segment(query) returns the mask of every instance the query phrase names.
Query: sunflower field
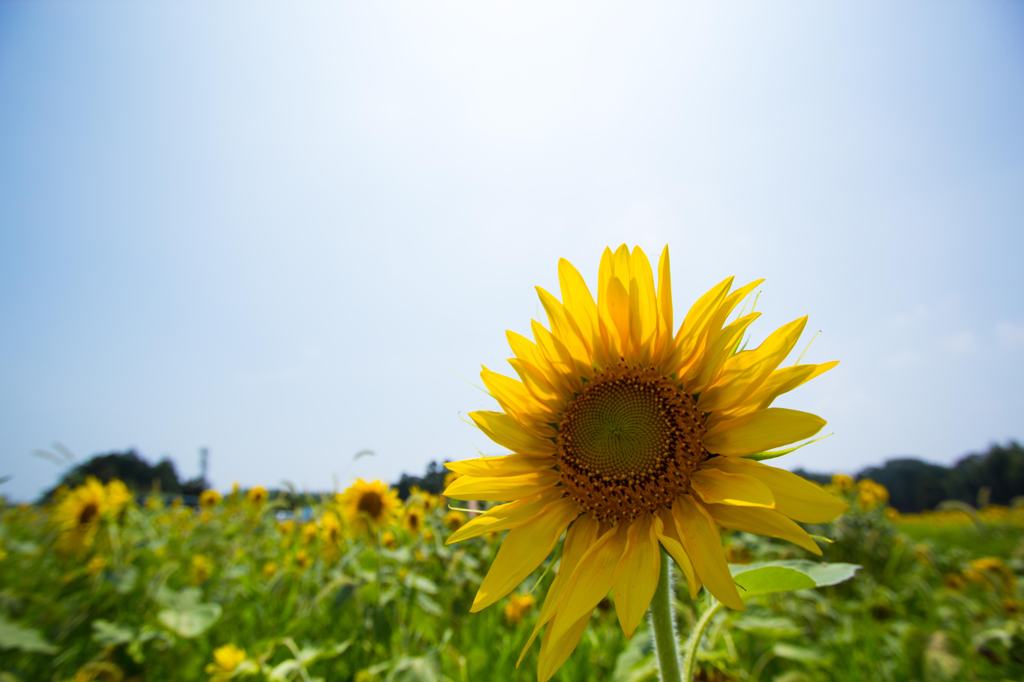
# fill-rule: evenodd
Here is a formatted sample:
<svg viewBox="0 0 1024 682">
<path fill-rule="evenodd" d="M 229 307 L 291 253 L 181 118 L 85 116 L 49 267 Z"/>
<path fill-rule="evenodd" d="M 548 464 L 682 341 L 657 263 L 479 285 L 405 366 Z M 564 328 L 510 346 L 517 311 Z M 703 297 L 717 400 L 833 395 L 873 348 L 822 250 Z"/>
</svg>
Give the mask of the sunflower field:
<svg viewBox="0 0 1024 682">
<path fill-rule="evenodd" d="M 63 492 L 48 506 L 4 506 L 0 526 L 0 680 L 48 680 L 535 680 L 537 646 L 515 667 L 539 612 L 538 600 L 553 579 L 552 560 L 495 606 L 470 614 L 474 596 L 499 545 L 500 532 L 450 546 L 444 541 L 475 512 L 439 496 L 416 490 L 403 502 L 384 483 L 359 481 L 338 495 L 310 498 L 293 510 L 261 489 L 204 492 L 194 507 L 156 495 L 135 499 L 121 483 L 92 481 Z M 796 547 L 745 533 L 727 533 L 722 540 L 734 574 L 757 566 L 828 567 L 861 566 L 850 580 L 848 568 L 831 586 L 795 585 L 788 591 L 750 589 L 745 611 L 717 610 L 697 650 L 695 680 L 1024 680 L 1024 618 L 1019 577 L 1024 567 L 1024 509 L 958 508 L 903 518 L 886 506 L 884 487 L 837 476 L 831 487 L 851 505 L 838 521 L 810 528 L 823 544 L 825 564 L 807 562 L 808 554 Z M 657 680 L 650 628 L 643 623 L 628 640 L 619 629 L 614 608 L 607 600 L 598 605 L 578 646 L 555 676 L 560 680 Z M 692 598 L 681 580 L 674 591 L 680 638 L 692 631 L 708 597 Z"/>
</svg>

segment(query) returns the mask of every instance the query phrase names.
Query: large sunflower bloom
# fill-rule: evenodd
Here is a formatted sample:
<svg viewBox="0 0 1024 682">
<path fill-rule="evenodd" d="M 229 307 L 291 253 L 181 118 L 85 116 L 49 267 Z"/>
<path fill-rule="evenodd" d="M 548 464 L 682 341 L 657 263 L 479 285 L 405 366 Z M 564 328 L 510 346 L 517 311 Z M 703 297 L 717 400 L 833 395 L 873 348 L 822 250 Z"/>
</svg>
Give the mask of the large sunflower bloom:
<svg viewBox="0 0 1024 682">
<path fill-rule="evenodd" d="M 663 547 L 683 571 L 693 597 L 703 585 L 728 607 L 743 608 L 720 542 L 719 528 L 736 529 L 785 539 L 819 555 L 821 550 L 796 522 L 828 522 L 845 509 L 845 503 L 792 473 L 760 463 L 754 456 L 814 436 L 826 422 L 814 414 L 769 406 L 776 397 L 832 368 L 838 363 L 779 365 L 789 355 L 805 326 L 806 317 L 782 326 L 754 349 L 740 350 L 747 329 L 759 314 L 752 312 L 728 319 L 761 279 L 733 290 L 730 277 L 700 297 L 675 330 L 667 247 L 660 258 L 657 285 L 647 256 L 638 248 L 603 252 L 596 302 L 579 272 L 564 259 L 558 263 L 562 300 L 537 288 L 550 325 L 532 322 L 533 340 L 508 332 L 517 380 L 483 368 L 482 380 L 503 411 L 478 411 L 470 416 L 489 437 L 515 454 L 448 463 L 448 468 L 461 475 L 443 492 L 447 498 L 504 502 L 466 523 L 448 539 L 450 543 L 497 531 L 509 530 L 470 609 L 477 612 L 507 595 L 551 554 L 564 534 L 560 564 L 526 648 L 544 627 L 538 671 L 539 680 L 548 680 L 576 647 L 594 607 L 611 592 L 622 631 L 630 637 L 647 609 L 658 582 Z"/>
</svg>

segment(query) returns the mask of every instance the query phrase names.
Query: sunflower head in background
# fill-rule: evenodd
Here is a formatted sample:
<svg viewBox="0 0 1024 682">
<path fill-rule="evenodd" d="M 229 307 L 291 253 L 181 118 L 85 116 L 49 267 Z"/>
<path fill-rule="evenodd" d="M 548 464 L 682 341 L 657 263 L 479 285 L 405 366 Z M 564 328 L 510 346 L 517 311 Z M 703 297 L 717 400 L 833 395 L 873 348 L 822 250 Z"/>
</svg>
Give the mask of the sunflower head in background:
<svg viewBox="0 0 1024 682">
<path fill-rule="evenodd" d="M 482 380 L 502 410 L 472 412 L 471 418 L 494 442 L 513 451 L 510 455 L 448 463 L 457 477 L 443 493 L 451 499 L 502 502 L 460 527 L 447 541 L 455 542 L 498 531 L 508 531 L 473 603 L 473 612 L 490 606 L 511 592 L 553 552 L 563 536 L 559 569 L 546 595 L 527 649 L 543 628 L 538 677 L 547 681 L 576 647 L 593 609 L 611 592 L 620 625 L 628 637 L 638 626 L 658 584 L 663 547 L 686 577 L 692 597 L 704 586 L 727 607 L 743 609 L 720 542 L 720 527 L 786 539 L 818 555 L 821 549 L 795 521 L 814 523 L 832 520 L 845 509 L 845 503 L 796 475 L 761 463 L 773 450 L 813 437 L 826 421 L 808 412 L 770 407 L 776 398 L 832 368 L 838 363 L 781 365 L 796 345 L 807 321 L 804 316 L 777 329 L 755 348 L 744 349 L 745 333 L 760 313 L 734 314 L 761 280 L 733 289 L 733 278 L 726 279 L 699 298 L 676 328 L 667 247 L 659 262 L 657 280 L 644 252 L 623 246 L 602 255 L 595 299 L 580 273 L 566 260 L 559 261 L 560 299 L 538 287 L 548 324 L 532 323 L 532 339 L 508 331 L 516 379 L 483 368 Z"/>
<path fill-rule="evenodd" d="M 388 526 L 401 504 L 395 490 L 390 489 L 385 482 L 379 480 L 368 482 L 360 477 L 348 488 L 336 497 L 351 528 L 357 531 L 366 531 L 380 529 Z"/>
</svg>

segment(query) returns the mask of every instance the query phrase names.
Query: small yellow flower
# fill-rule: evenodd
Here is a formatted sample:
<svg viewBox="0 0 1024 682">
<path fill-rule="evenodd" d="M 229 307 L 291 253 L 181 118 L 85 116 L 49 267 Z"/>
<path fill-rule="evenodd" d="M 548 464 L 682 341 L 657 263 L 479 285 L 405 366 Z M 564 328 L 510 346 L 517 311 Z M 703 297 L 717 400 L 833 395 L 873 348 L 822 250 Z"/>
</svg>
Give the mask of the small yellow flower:
<svg viewBox="0 0 1024 682">
<path fill-rule="evenodd" d="M 407 506 L 404 515 L 403 524 L 408 531 L 414 535 L 419 534 L 423 528 L 424 514 L 423 508 L 418 506 Z"/>
<path fill-rule="evenodd" d="M 889 498 L 888 490 L 882 485 L 870 479 L 863 479 L 857 482 L 857 499 L 860 506 L 865 510 L 869 510 L 888 502 Z"/>
<path fill-rule="evenodd" d="M 379 480 L 368 482 L 360 478 L 342 493 L 337 496 L 337 501 L 341 505 L 347 519 L 354 528 L 361 530 L 384 527 L 389 523 L 394 512 L 400 505 L 396 492 L 388 488 L 387 484 Z"/>
<path fill-rule="evenodd" d="M 341 540 L 341 525 L 340 520 L 334 512 L 328 511 L 323 514 L 320 520 L 320 530 L 322 541 L 331 546 L 337 546 Z"/>
<path fill-rule="evenodd" d="M 451 510 L 444 515 L 443 522 L 448 529 L 452 531 L 458 530 L 467 520 L 466 514 L 463 512 L 455 510 Z"/>
<path fill-rule="evenodd" d="M 107 496 L 105 487 L 95 478 L 89 477 L 84 484 L 69 491 L 63 495 L 54 513 L 55 517 L 65 531 L 79 530 L 91 527 L 98 522 L 106 509 Z"/>
<path fill-rule="evenodd" d="M 996 587 L 1011 595 L 1015 592 L 1016 577 L 1012 570 L 1000 559 L 996 557 L 981 557 L 970 562 L 967 569 L 963 573 L 964 577 L 970 582 L 992 588 Z"/>
<path fill-rule="evenodd" d="M 227 644 L 215 649 L 213 653 L 213 661 L 206 666 L 206 672 L 211 675 L 211 680 L 227 680 L 239 667 L 246 659 L 246 651 L 232 644 Z"/>
<path fill-rule="evenodd" d="M 278 570 L 278 566 L 274 561 L 269 561 L 264 564 L 262 568 L 262 573 L 264 578 L 268 579 L 272 578 L 277 574 Z"/>
<path fill-rule="evenodd" d="M 892 507 L 887 507 L 884 511 L 886 518 L 891 521 L 895 521 L 899 520 L 900 516 L 900 512 L 896 509 Z"/>
<path fill-rule="evenodd" d="M 87 663 L 76 671 L 74 676 L 71 682 L 121 682 L 124 678 L 124 673 L 117 665 L 109 662 L 101 661 L 94 661 Z"/>
<path fill-rule="evenodd" d="M 95 576 L 102 572 L 106 567 L 108 562 L 106 558 L 101 556 L 95 556 L 86 564 L 86 572 L 91 576 Z"/>
<path fill-rule="evenodd" d="M 311 563 L 311 559 L 309 554 L 304 550 L 298 550 L 296 553 L 294 558 L 296 566 L 301 569 L 307 569 Z"/>
<path fill-rule="evenodd" d="M 310 521 L 303 524 L 302 529 L 302 540 L 304 544 L 309 544 L 316 539 L 318 532 L 317 524 L 313 521 Z"/>
<path fill-rule="evenodd" d="M 381 542 L 383 546 L 389 549 L 394 549 L 397 545 L 397 541 L 395 535 L 392 531 L 388 530 L 381 535 Z"/>
<path fill-rule="evenodd" d="M 256 506 L 261 506 L 268 500 L 268 492 L 266 488 L 262 486 L 256 486 L 249 489 L 247 493 L 247 498 L 250 503 Z"/>
<path fill-rule="evenodd" d="M 417 486 L 411 486 L 408 504 L 421 506 L 425 512 L 431 511 L 437 507 L 438 503 L 438 497 L 424 490 Z"/>
<path fill-rule="evenodd" d="M 848 492 L 854 489 L 855 485 L 854 479 L 849 474 L 837 473 L 832 476 L 831 483 L 832 487 L 838 492 L 843 493 Z"/>
<path fill-rule="evenodd" d="M 292 519 L 286 519 L 278 522 L 277 527 L 278 531 L 283 535 L 288 536 L 294 533 L 296 526 L 296 522 Z"/>
<path fill-rule="evenodd" d="M 131 503 L 134 498 L 131 492 L 123 482 L 118 479 L 111 479 L 105 487 L 106 505 L 106 513 L 113 517 L 117 517 L 126 506 Z"/>
<path fill-rule="evenodd" d="M 196 585 L 201 584 L 207 581 L 211 575 L 213 570 L 213 563 L 211 559 L 205 555 L 201 554 L 192 555 L 191 564 L 192 580 Z"/>
<path fill-rule="evenodd" d="M 221 494 L 217 490 L 207 489 L 200 494 L 199 501 L 200 507 L 207 509 L 213 508 L 221 502 L 222 498 Z"/>
<path fill-rule="evenodd" d="M 507 622 L 511 625 L 517 625 L 535 604 L 535 598 L 529 594 L 517 594 L 510 597 L 504 608 L 504 616 Z"/>
</svg>

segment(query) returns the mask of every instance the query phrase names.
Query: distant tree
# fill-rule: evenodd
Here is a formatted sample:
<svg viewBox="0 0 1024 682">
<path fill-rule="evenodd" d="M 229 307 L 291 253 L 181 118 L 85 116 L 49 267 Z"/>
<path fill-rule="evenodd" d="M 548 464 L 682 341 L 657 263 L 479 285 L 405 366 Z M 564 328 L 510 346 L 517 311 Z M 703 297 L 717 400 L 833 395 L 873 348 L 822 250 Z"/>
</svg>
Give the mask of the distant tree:
<svg viewBox="0 0 1024 682">
<path fill-rule="evenodd" d="M 856 478 L 871 478 L 886 486 L 890 494 L 890 505 L 903 512 L 915 512 L 932 509 L 945 500 L 957 500 L 976 505 L 986 501 L 993 504 L 1007 505 L 1016 497 L 1024 495 L 1024 450 L 1019 443 L 1012 441 L 1005 445 L 992 444 L 986 452 L 967 455 L 949 467 L 929 463 L 913 458 L 899 458 L 886 461 L 883 465 L 865 468 Z"/>
<path fill-rule="evenodd" d="M 403 473 L 395 487 L 400 498 L 404 500 L 408 498 L 410 489 L 415 486 L 433 494 L 439 494 L 443 491 L 445 477 L 447 472 L 444 466 L 436 461 L 431 461 L 424 476 L 413 476 Z"/>
<path fill-rule="evenodd" d="M 798 468 L 792 472 L 804 478 L 820 484 L 826 484 L 830 482 L 832 475 L 824 473 L 812 472 L 806 470 L 802 468 Z"/>
<path fill-rule="evenodd" d="M 882 484 L 888 489 L 890 497 L 889 504 L 902 512 L 918 512 L 933 508 L 943 501 L 950 498 L 948 490 L 948 483 L 950 472 L 949 468 L 912 458 L 900 458 L 887 461 L 880 467 L 870 467 L 858 473 L 858 478 L 870 478 Z"/>
<path fill-rule="evenodd" d="M 969 454 L 957 462 L 950 473 L 948 494 L 950 499 L 956 499 L 972 504 L 976 504 L 983 489 L 987 490 L 990 502 L 994 504 L 1008 505 L 1015 497 L 1024 495 L 1024 448 L 1014 440 L 1005 445 L 994 444 L 984 453 Z"/>
<path fill-rule="evenodd" d="M 134 449 L 123 452 L 113 452 L 95 456 L 71 469 L 60 480 L 57 485 L 44 493 L 41 502 L 50 500 L 58 487 L 63 486 L 73 487 L 81 484 L 91 475 L 103 482 L 119 479 L 135 492 L 147 492 L 155 488 L 165 493 L 178 494 L 182 493 L 182 487 L 173 463 L 166 458 L 153 465 L 143 459 Z"/>
</svg>

